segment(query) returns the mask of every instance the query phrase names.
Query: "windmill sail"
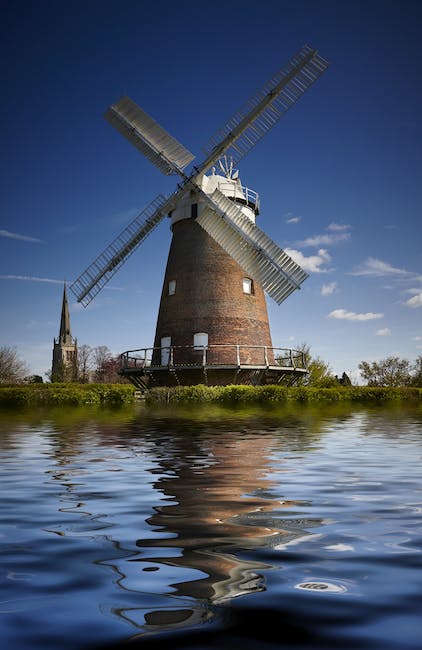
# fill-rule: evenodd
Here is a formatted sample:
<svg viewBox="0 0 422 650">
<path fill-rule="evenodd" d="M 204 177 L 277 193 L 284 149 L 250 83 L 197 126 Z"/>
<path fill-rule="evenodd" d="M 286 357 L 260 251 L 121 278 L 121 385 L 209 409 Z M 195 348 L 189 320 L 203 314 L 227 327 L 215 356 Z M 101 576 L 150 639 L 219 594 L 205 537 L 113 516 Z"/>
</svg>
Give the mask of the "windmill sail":
<svg viewBox="0 0 422 650">
<path fill-rule="evenodd" d="M 245 216 L 233 202 L 217 190 L 210 197 L 201 190 L 202 176 L 226 153 L 231 160 L 230 177 L 233 167 L 278 121 L 286 112 L 324 72 L 329 63 L 309 46 L 304 46 L 210 141 L 205 150 L 206 158 L 189 177 L 183 171 L 195 157 L 128 97 L 124 96 L 106 111 L 105 118 L 130 142 L 165 174 L 180 174 L 184 181 L 168 199 L 160 195 L 101 253 L 70 287 L 78 300 L 85 306 L 89 303 L 166 214 L 170 213 L 187 192 L 199 193 L 203 207 L 196 220 L 251 276 L 261 283 L 265 291 L 279 304 L 293 291 L 299 288 L 307 275 L 291 258 Z"/>
<path fill-rule="evenodd" d="M 129 98 L 125 96 L 105 112 L 105 119 L 113 126 L 166 175 L 181 174 L 186 166 L 194 159 L 194 155 L 184 147 L 134 102 Z"/>
<path fill-rule="evenodd" d="M 73 283 L 70 288 L 80 303 L 86 307 L 128 258 L 168 213 L 168 201 L 164 195 L 158 195 L 113 241 L 88 267 Z"/>
<path fill-rule="evenodd" d="M 249 220 L 235 204 L 217 189 L 210 197 L 201 191 L 200 195 L 205 204 L 197 219 L 198 224 L 249 274 L 262 285 L 263 289 L 279 304 L 285 300 L 295 289 L 299 289 L 301 284 L 309 275 L 297 264 L 261 230 Z"/>
<path fill-rule="evenodd" d="M 279 72 L 228 121 L 226 125 L 213 136 L 203 150 L 207 157 L 199 169 L 206 172 L 225 152 L 232 158 L 235 166 L 255 145 L 301 97 L 304 93 L 323 73 L 329 65 L 316 51 L 308 46 L 304 46 Z"/>
</svg>

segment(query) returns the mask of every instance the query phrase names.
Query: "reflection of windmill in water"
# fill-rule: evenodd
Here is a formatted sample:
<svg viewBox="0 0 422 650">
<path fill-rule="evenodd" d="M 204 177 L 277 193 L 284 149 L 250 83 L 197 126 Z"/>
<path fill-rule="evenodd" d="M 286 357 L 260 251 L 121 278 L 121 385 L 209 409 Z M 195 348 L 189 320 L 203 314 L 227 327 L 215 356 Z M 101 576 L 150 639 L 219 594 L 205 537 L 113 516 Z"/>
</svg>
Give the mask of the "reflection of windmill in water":
<svg viewBox="0 0 422 650">
<path fill-rule="evenodd" d="M 178 174 L 183 180 L 169 198 L 159 195 L 96 259 L 70 287 L 85 307 L 165 216 L 170 216 L 173 234 L 164 281 L 153 348 L 131 351 L 122 355 L 122 373 L 138 386 L 205 383 L 216 384 L 239 383 L 276 383 L 287 374 L 292 380 L 306 371 L 302 353 L 272 348 L 264 291 L 280 305 L 307 278 L 306 272 L 254 224 L 259 212 L 259 195 L 242 185 L 235 166 L 320 76 L 329 64 L 314 50 L 305 45 L 211 140 L 205 150 L 205 160 L 187 174 L 183 171 L 195 157 L 128 98 L 124 97 L 106 111 L 106 119 L 165 174 Z"/>
<path fill-rule="evenodd" d="M 207 437 L 205 442 L 184 433 L 169 439 L 166 435 L 155 439 L 155 451 L 160 463 L 161 473 L 154 487 L 165 496 L 161 505 L 154 508 L 155 512 L 147 521 L 156 533 L 136 542 L 143 555 L 131 561 L 141 562 L 145 571 L 160 570 L 161 582 L 168 573 L 172 578 L 170 586 L 174 605 L 168 608 L 151 608 L 145 615 L 146 631 L 161 630 L 167 627 L 181 627 L 211 616 L 213 607 L 230 602 L 235 598 L 265 589 L 264 572 L 272 568 L 270 564 L 254 559 L 257 549 L 277 548 L 309 536 L 312 527 L 321 523 L 314 519 L 297 518 L 294 501 L 281 500 L 277 494 L 279 487 L 270 479 L 272 466 L 271 456 L 278 443 L 273 433 L 233 438 L 232 432 L 219 431 L 215 437 Z M 187 598 L 194 598 L 189 609 Z M 174 579 L 179 572 L 180 580 Z"/>
</svg>

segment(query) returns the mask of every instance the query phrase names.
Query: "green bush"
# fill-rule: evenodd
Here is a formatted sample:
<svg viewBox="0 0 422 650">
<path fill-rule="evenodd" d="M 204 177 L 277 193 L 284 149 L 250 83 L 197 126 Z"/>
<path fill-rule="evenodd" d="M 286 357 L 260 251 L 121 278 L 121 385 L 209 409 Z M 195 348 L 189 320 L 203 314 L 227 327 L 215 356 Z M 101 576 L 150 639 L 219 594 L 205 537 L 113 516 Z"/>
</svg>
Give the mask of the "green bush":
<svg viewBox="0 0 422 650">
<path fill-rule="evenodd" d="M 286 402 L 288 398 L 288 390 L 289 390 L 286 386 L 272 385 L 259 387 L 258 401 L 262 403 L 269 402 Z"/>
<path fill-rule="evenodd" d="M 165 387 L 155 387 L 146 392 L 145 399 L 146 403 L 177 403 L 184 404 L 189 403 L 206 402 L 215 401 L 217 393 L 216 387 L 199 384 L 197 385 L 189 386 Z"/>
<path fill-rule="evenodd" d="M 240 402 L 244 403 L 253 402 L 257 401 L 257 392 L 256 387 L 245 385 L 231 385 L 225 386 L 218 387 L 218 394 L 217 398 L 219 402 L 227 403 Z"/>
<path fill-rule="evenodd" d="M 277 385 L 259 386 L 239 385 L 217 386 L 201 385 L 153 388 L 145 392 L 145 404 L 176 403 L 182 404 L 197 403 L 243 404 L 279 404 L 293 402 L 316 404 L 344 401 L 357 402 L 378 402 L 408 400 L 422 400 L 422 388 L 412 387 L 395 388 L 389 387 L 350 386 L 344 387 L 323 388 L 303 386 L 289 387 Z M 137 398 L 137 389 L 129 384 L 89 384 L 46 383 L 22 385 L 0 385 L 0 407 L 47 405 L 120 405 L 134 402 Z"/>
<path fill-rule="evenodd" d="M 43 384 L 32 384 L 16 386 L 0 386 L 0 406 L 67 405 L 79 405 L 90 404 L 94 405 L 109 404 L 121 404 L 134 402 L 136 390 L 134 386 L 126 384 L 92 384 L 47 383 Z"/>
<path fill-rule="evenodd" d="M 147 404 L 162 403 L 189 403 L 216 402 L 225 404 L 250 403 L 257 403 L 261 404 L 294 402 L 311 403 L 326 403 L 351 401 L 356 402 L 372 402 L 400 400 L 422 400 L 422 388 L 383 388 L 343 386 L 330 387 L 326 388 L 302 386 L 288 387 L 276 385 L 260 386 L 237 385 L 219 386 L 212 386 L 198 385 L 194 386 L 155 388 L 146 391 L 145 400 Z"/>
</svg>

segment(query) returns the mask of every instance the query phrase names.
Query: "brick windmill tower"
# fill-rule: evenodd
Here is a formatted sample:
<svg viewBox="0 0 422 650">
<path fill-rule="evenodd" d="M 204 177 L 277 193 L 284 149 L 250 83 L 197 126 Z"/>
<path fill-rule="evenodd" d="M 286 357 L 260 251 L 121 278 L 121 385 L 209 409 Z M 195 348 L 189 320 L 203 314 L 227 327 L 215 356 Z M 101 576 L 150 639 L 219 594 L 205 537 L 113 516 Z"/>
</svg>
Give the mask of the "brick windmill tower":
<svg viewBox="0 0 422 650">
<path fill-rule="evenodd" d="M 122 373 L 138 386 L 186 384 L 276 383 L 288 374 L 292 381 L 306 370 L 302 353 L 291 350 L 272 348 L 264 291 L 280 305 L 306 279 L 307 274 L 255 224 L 259 209 L 259 198 L 256 192 L 242 185 L 236 165 L 323 73 L 329 64 L 313 49 L 305 45 L 211 140 L 205 148 L 205 160 L 188 173 L 184 171 L 195 157 L 128 97 L 123 97 L 106 111 L 105 117 L 122 135 L 165 174 L 178 174 L 182 180 L 170 197 L 159 196 L 131 222 L 79 277 L 70 287 L 79 302 L 86 306 L 149 234 L 166 216 L 170 217 L 173 234 L 164 281 L 153 347 L 122 353 Z"/>
</svg>

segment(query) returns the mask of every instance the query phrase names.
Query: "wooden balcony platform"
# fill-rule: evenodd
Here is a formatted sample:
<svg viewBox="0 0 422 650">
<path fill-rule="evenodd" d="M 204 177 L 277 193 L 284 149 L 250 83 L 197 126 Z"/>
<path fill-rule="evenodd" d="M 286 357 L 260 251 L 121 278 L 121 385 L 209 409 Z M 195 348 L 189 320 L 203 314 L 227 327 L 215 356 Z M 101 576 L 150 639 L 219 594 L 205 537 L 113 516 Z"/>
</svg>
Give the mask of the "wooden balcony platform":
<svg viewBox="0 0 422 650">
<path fill-rule="evenodd" d="M 263 385 L 285 383 L 292 386 L 301 376 L 308 373 L 303 352 L 282 348 L 271 348 L 264 346 L 246 346 L 226 344 L 206 346 L 200 349 L 196 346 L 172 346 L 168 348 L 146 348 L 128 351 L 122 354 L 120 374 L 125 377 L 139 389 L 144 390 L 157 386 L 200 385 L 230 385 L 234 384 L 253 385 Z"/>
</svg>

